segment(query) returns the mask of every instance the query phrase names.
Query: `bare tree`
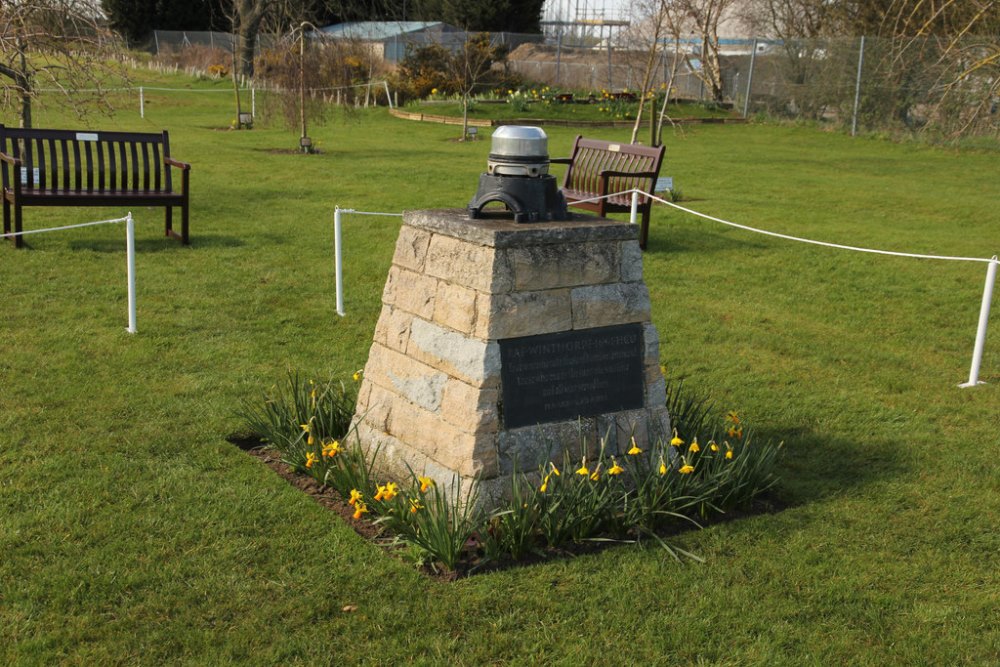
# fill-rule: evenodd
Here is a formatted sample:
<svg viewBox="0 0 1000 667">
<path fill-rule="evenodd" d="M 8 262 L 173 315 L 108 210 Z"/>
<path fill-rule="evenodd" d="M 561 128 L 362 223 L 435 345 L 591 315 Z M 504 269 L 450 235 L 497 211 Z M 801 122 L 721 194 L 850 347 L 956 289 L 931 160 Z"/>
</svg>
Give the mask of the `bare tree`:
<svg viewBox="0 0 1000 667">
<path fill-rule="evenodd" d="M 32 127 L 32 105 L 39 102 L 39 93 L 48 88 L 61 95 L 66 106 L 82 116 L 95 110 L 111 112 L 106 86 L 108 81 L 119 83 L 126 81 L 124 68 L 112 59 L 120 45 L 116 38 L 99 24 L 97 8 L 91 3 L 79 0 L 35 0 L 16 2 L 0 1 L 0 103 L 6 108 L 18 107 L 21 127 Z"/>
<path fill-rule="evenodd" d="M 467 33 L 460 50 L 452 54 L 449 60 L 451 73 L 455 87 L 462 97 L 463 117 L 463 140 L 468 138 L 468 117 L 470 102 L 476 88 L 490 71 L 494 62 L 506 59 L 506 48 L 502 46 L 492 46 L 489 33 Z"/>
<path fill-rule="evenodd" d="M 719 26 L 730 15 L 732 10 L 739 0 L 673 0 L 673 3 L 685 20 L 690 22 L 700 38 L 700 67 L 694 68 L 697 75 L 711 91 L 712 99 L 717 102 L 723 102 L 723 86 L 720 53 Z"/>
</svg>

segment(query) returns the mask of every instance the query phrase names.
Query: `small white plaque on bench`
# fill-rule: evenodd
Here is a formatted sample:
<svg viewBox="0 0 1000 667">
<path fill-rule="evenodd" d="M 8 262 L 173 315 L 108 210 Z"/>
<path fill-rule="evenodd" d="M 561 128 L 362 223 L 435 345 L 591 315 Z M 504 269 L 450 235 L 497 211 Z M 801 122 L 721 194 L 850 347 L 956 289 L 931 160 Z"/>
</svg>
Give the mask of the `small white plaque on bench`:
<svg viewBox="0 0 1000 667">
<path fill-rule="evenodd" d="M 669 191 L 673 190 L 673 177 L 659 177 L 656 181 L 654 189 L 654 192 L 660 192 Z"/>
<path fill-rule="evenodd" d="M 622 147 L 618 144 L 610 144 L 608 147 L 608 151 L 613 152 L 620 152 L 621 148 Z"/>
<path fill-rule="evenodd" d="M 97 133 L 76 133 L 76 140 L 81 141 L 98 141 L 99 137 Z"/>
<path fill-rule="evenodd" d="M 22 167 L 20 177 L 21 175 L 21 185 L 28 185 L 28 170 L 26 167 Z M 39 182 L 39 168 L 32 168 L 32 182 L 37 185 Z"/>
</svg>

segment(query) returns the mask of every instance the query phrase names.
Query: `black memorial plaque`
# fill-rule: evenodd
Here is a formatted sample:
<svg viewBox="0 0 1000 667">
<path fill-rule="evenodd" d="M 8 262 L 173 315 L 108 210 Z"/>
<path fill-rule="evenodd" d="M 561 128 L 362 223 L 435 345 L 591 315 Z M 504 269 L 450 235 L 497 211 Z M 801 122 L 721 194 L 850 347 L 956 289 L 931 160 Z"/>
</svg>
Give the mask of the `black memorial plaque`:
<svg viewBox="0 0 1000 667">
<path fill-rule="evenodd" d="M 636 323 L 500 340 L 503 419 L 506 429 L 559 421 L 643 407 L 644 398 L 642 325 Z"/>
</svg>

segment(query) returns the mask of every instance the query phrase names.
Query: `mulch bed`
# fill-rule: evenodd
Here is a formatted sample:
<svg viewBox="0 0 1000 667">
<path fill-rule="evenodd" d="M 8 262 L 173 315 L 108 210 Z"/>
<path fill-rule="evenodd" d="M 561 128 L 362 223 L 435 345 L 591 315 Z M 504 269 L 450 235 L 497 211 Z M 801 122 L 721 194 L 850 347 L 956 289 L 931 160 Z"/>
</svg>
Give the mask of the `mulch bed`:
<svg viewBox="0 0 1000 667">
<path fill-rule="evenodd" d="M 323 485 L 313 478 L 296 472 L 293 468 L 283 462 L 275 451 L 265 446 L 255 437 L 231 435 L 227 440 L 268 467 L 294 487 L 305 493 L 322 506 L 337 514 L 360 536 L 381 546 L 390 554 L 399 557 L 401 549 L 392 540 L 392 536 L 382 527 L 368 520 L 357 520 L 353 518 L 354 509 L 344 501 L 336 490 Z M 428 577 L 440 581 L 452 581 L 474 575 L 526 566 L 556 559 L 595 553 L 627 543 L 611 541 L 571 543 L 559 548 L 545 548 L 541 554 L 530 555 L 520 560 L 484 561 L 477 553 L 477 544 L 473 539 L 468 546 L 469 556 L 467 560 L 460 563 L 455 571 L 443 571 L 428 563 L 417 568 Z M 724 523 L 754 515 L 775 513 L 784 510 L 787 505 L 774 497 L 766 496 L 758 499 L 750 510 L 730 513 L 712 520 L 712 524 Z M 677 527 L 659 532 L 660 538 L 668 538 L 691 529 Z"/>
</svg>

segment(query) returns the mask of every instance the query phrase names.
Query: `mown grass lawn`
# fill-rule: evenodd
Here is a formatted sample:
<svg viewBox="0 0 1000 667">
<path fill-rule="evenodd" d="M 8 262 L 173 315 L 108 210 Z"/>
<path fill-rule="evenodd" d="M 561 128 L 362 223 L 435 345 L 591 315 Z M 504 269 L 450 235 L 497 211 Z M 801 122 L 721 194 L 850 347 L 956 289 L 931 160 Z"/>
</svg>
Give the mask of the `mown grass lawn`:
<svg viewBox="0 0 1000 667">
<path fill-rule="evenodd" d="M 147 91 L 146 119 L 132 106 L 94 126 L 171 130 L 172 154 L 193 163 L 192 248 L 162 238 L 162 211 L 138 209 L 138 335 L 126 334 L 123 228 L 111 225 L 31 237 L 28 251 L 1 245 L 0 375 L 0 664 L 538 664 L 992 664 L 1000 660 L 999 494 L 1000 352 L 996 313 L 983 364 L 984 387 L 957 389 L 967 375 L 986 266 L 858 255 L 764 238 L 659 208 L 644 264 L 668 372 L 788 444 L 778 497 L 788 508 L 683 534 L 676 542 L 707 561 L 679 565 L 656 547 L 632 547 L 447 583 L 431 581 L 357 536 L 351 528 L 224 440 L 242 426 L 236 410 L 291 370 L 344 377 L 364 364 L 399 223 L 397 218 L 346 216 L 346 319 L 334 315 L 332 224 L 334 206 L 382 212 L 466 205 L 485 164 L 490 142 L 457 143 L 457 129 L 392 119 L 383 111 L 361 112 L 311 131 L 323 153 L 292 155 L 298 136 L 279 127 L 223 132 L 233 115 L 225 93 Z M 999 250 L 997 152 L 959 152 L 822 133 L 810 128 L 752 125 L 694 128 L 669 137 L 666 167 L 693 208 L 758 227 L 841 243 L 950 255 L 991 256 Z M 28 229 L 117 216 L 122 210 L 27 209 Z M 547 129 L 552 155 L 566 154 L 575 130 Z M 77 126 L 56 108 L 38 110 L 36 126 Z M 599 130 L 596 136 L 627 140 L 627 130 Z M 196 90 L 225 90 L 224 84 L 196 83 Z"/>
</svg>

